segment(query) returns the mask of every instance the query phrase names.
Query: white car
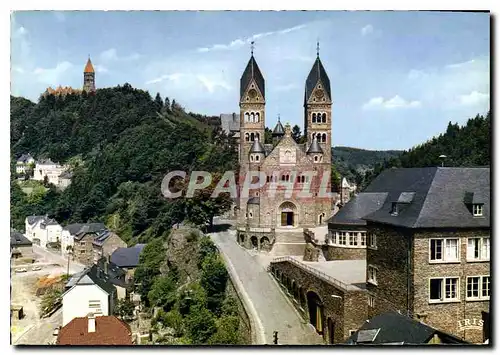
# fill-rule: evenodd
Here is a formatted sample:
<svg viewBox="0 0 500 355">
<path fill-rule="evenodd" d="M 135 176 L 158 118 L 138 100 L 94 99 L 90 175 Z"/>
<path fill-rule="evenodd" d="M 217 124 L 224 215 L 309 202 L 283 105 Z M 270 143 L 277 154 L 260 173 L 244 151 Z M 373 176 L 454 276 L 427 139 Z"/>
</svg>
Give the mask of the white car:
<svg viewBox="0 0 500 355">
<path fill-rule="evenodd" d="M 27 272 L 27 269 L 25 268 L 19 268 L 15 270 L 16 273 L 20 273 Z"/>
<path fill-rule="evenodd" d="M 32 269 L 32 271 L 38 271 L 42 269 L 42 267 L 40 266 L 33 266 Z"/>
</svg>

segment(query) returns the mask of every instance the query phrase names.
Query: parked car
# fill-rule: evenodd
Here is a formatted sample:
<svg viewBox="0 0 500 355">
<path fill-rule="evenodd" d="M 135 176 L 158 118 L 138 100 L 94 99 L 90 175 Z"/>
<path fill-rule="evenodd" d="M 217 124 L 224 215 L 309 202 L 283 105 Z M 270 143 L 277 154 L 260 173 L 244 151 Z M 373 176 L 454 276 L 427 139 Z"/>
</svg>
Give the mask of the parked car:
<svg viewBox="0 0 500 355">
<path fill-rule="evenodd" d="M 32 269 L 32 271 L 38 271 L 42 269 L 42 267 L 40 266 L 33 266 Z"/>
<path fill-rule="evenodd" d="M 27 269 L 25 268 L 19 268 L 15 270 L 16 273 L 20 273 L 27 272 Z"/>
</svg>

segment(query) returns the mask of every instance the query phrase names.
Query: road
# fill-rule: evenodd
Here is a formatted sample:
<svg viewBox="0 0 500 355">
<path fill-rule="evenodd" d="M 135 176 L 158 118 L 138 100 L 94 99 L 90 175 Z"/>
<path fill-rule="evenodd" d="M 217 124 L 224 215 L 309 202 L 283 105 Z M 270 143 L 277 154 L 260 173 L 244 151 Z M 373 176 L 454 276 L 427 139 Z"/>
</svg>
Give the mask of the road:
<svg viewBox="0 0 500 355">
<path fill-rule="evenodd" d="M 48 318 L 39 318 L 39 309 L 40 298 L 35 295 L 36 286 L 35 288 L 36 281 L 39 277 L 47 275 L 59 275 L 67 273 L 67 260 L 59 254 L 46 250 L 34 244 L 33 249 L 36 256 L 36 262 L 29 266 L 23 266 L 29 271 L 21 273 L 12 272 L 11 277 L 11 284 L 12 290 L 11 294 L 12 302 L 16 304 L 22 304 L 26 315 L 25 319 L 12 321 L 12 325 L 16 331 L 11 331 L 13 345 L 46 345 L 50 343 L 55 342 L 56 338 L 53 333 L 55 327 L 62 325 L 62 309 L 60 309 Z M 84 270 L 84 265 L 74 262 L 70 262 L 70 273 L 73 274 Z M 43 267 L 38 271 L 32 271 L 31 267 L 35 265 Z M 20 267 L 18 266 L 12 268 L 15 269 Z"/>
<path fill-rule="evenodd" d="M 210 234 L 211 238 L 217 246 L 229 264 L 228 268 L 230 273 L 235 273 L 231 278 L 236 279 L 236 284 L 243 288 L 241 293 L 250 309 L 246 309 L 250 316 L 254 318 L 254 332 L 257 332 L 257 343 L 272 344 L 274 331 L 278 331 L 278 344 L 301 345 L 324 344 L 322 339 L 307 322 L 303 320 L 290 302 L 282 292 L 277 284 L 268 273 L 257 255 L 253 255 L 237 244 L 234 229 Z M 220 220 L 214 223 L 224 222 Z"/>
</svg>

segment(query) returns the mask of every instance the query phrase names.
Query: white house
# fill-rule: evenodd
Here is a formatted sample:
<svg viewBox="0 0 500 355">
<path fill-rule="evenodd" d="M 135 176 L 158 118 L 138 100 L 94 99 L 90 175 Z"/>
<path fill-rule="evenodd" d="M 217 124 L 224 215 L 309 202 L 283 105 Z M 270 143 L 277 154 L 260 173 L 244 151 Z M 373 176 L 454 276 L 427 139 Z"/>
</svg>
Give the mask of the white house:
<svg viewBox="0 0 500 355">
<path fill-rule="evenodd" d="M 68 252 L 68 247 L 69 247 L 73 248 L 74 244 L 74 237 L 81 229 L 84 225 L 85 224 L 79 223 L 76 223 L 65 226 L 62 230 L 61 241 L 61 253 L 63 256 L 67 256 Z"/>
<path fill-rule="evenodd" d="M 68 187 L 71 183 L 71 179 L 73 175 L 72 172 L 68 171 L 64 171 L 58 178 L 58 182 L 56 185 L 62 190 Z"/>
<path fill-rule="evenodd" d="M 57 186 L 59 183 L 59 176 L 68 169 L 66 167 L 53 162 L 49 159 L 37 161 L 34 170 L 33 180 L 43 181 L 46 175 L 48 179 L 48 182 L 53 184 Z"/>
<path fill-rule="evenodd" d="M 28 153 L 29 154 L 24 154 L 19 157 L 16 162 L 16 173 L 20 174 L 24 174 L 29 166 L 35 162 L 34 158 Z"/>
<path fill-rule="evenodd" d="M 66 285 L 66 291 L 62 294 L 63 322 L 62 326 L 64 326 L 76 317 L 84 317 L 91 313 L 97 316 L 105 316 L 112 315 L 117 295 L 116 288 L 109 281 L 109 277 L 100 269 L 95 265 L 90 268 L 85 269 L 84 271 L 73 276 Z"/>
<path fill-rule="evenodd" d="M 53 243 L 61 241 L 62 233 L 62 227 L 58 224 L 56 220 L 48 218 L 46 214 L 45 216 L 28 216 L 25 221 L 25 234 L 28 239 L 33 242 L 33 244 L 39 245 L 45 249 L 48 243 Z"/>
</svg>

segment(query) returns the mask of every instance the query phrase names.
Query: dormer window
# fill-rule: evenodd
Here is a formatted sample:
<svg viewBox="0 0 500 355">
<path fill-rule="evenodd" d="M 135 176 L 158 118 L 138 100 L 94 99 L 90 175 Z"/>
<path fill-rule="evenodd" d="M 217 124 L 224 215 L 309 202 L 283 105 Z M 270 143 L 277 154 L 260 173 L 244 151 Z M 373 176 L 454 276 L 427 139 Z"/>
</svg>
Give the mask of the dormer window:
<svg viewBox="0 0 500 355">
<path fill-rule="evenodd" d="M 483 204 L 473 204 L 473 216 L 483 216 Z"/>
<path fill-rule="evenodd" d="M 392 204 L 391 211 L 391 215 L 393 216 L 397 216 L 398 214 L 398 206 L 397 202 L 393 202 Z"/>
</svg>

